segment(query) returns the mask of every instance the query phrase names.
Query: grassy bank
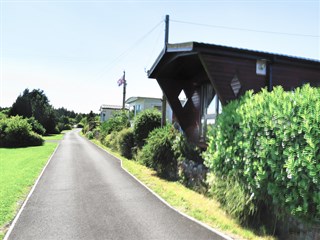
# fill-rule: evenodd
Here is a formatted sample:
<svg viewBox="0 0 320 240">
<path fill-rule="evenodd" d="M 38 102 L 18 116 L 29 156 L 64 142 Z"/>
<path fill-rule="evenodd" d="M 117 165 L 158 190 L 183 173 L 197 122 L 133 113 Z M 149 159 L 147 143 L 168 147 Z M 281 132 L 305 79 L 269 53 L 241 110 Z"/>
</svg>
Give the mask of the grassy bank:
<svg viewBox="0 0 320 240">
<path fill-rule="evenodd" d="M 46 142 L 43 146 L 20 148 L 0 148 L 0 166 L 1 170 L 0 187 L 0 239 L 3 239 L 7 226 L 13 219 L 18 210 L 31 188 L 37 178 L 58 144 L 58 142 Z M 50 137 L 54 139 L 54 136 Z M 62 138 L 60 135 L 58 138 Z"/>
<path fill-rule="evenodd" d="M 97 141 L 93 140 L 94 143 L 105 149 L 122 160 L 123 167 L 160 196 L 172 206 L 182 212 L 236 239 L 260 239 L 269 240 L 274 238 L 270 236 L 266 236 L 262 237 L 257 235 L 252 231 L 242 227 L 234 220 L 227 215 L 220 207 L 218 202 L 213 199 L 206 197 L 187 188 L 179 182 L 170 182 L 157 177 L 155 171 L 152 170 L 134 161 L 128 160 L 122 157 L 117 153 L 114 152 L 107 148 Z"/>
</svg>

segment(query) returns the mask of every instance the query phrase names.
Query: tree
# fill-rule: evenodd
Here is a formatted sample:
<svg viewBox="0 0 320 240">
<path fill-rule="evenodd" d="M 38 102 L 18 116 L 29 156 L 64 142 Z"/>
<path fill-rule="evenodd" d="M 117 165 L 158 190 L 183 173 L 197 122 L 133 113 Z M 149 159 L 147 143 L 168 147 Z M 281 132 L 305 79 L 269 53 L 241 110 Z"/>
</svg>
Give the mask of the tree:
<svg viewBox="0 0 320 240">
<path fill-rule="evenodd" d="M 49 104 L 49 100 L 42 90 L 38 89 L 35 89 L 30 92 L 29 89 L 25 89 L 22 95 L 18 96 L 14 104 L 13 104 L 9 113 L 10 116 L 14 116 L 19 115 L 28 118 L 33 117 L 46 129 L 46 133 L 48 134 L 57 132 L 56 127 L 57 121 L 53 107 Z"/>
<path fill-rule="evenodd" d="M 56 114 L 58 118 L 65 116 L 71 118 L 76 118 L 77 114 L 73 111 L 70 111 L 63 107 L 60 108 L 56 109 L 55 110 Z M 80 118 L 79 122 L 81 120 Z"/>
<path fill-rule="evenodd" d="M 99 124 L 99 119 L 97 115 L 93 113 L 92 109 L 89 114 L 85 115 L 87 116 L 83 118 L 81 122 L 82 122 L 83 126 L 84 126 L 82 130 L 83 133 L 88 133 L 86 132 L 93 131 Z"/>
<path fill-rule="evenodd" d="M 32 117 L 32 108 L 31 106 L 29 94 L 30 94 L 29 89 L 25 89 L 22 95 L 19 95 L 15 102 L 12 106 L 9 112 L 9 116 L 14 116 L 19 115 L 28 118 Z"/>
</svg>

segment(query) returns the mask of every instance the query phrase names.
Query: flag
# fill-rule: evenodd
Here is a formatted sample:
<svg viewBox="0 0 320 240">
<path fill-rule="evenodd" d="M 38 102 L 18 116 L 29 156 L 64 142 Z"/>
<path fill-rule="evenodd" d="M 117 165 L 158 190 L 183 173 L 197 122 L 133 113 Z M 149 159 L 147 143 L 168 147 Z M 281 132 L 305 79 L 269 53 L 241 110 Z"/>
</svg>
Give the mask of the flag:
<svg viewBox="0 0 320 240">
<path fill-rule="evenodd" d="M 125 84 L 124 74 L 117 82 L 118 86 L 121 86 L 123 84 Z"/>
</svg>

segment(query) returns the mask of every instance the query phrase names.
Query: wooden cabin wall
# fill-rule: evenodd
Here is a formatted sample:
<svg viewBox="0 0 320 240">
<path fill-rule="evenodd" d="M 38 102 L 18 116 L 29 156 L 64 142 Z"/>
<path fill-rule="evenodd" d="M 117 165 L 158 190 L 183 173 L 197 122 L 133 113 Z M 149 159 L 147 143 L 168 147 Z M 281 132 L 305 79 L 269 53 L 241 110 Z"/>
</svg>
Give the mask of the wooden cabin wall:
<svg viewBox="0 0 320 240">
<path fill-rule="evenodd" d="M 285 89 L 283 90 L 289 91 L 301 86 L 307 83 L 314 87 L 320 87 L 320 69 L 311 68 L 303 67 L 298 67 L 294 65 L 291 65 L 283 63 L 275 63 L 273 66 L 273 85 L 276 86 L 281 86 Z"/>
<path fill-rule="evenodd" d="M 158 78 L 157 80 L 159 85 L 160 85 L 166 96 L 170 106 L 172 109 L 181 127 L 188 137 L 192 142 L 197 142 L 199 135 L 200 107 L 200 87 L 194 85 L 190 79 L 180 79 Z M 179 95 L 182 90 L 184 90 L 188 99 L 184 107 L 179 100 Z"/>
<path fill-rule="evenodd" d="M 233 58 L 206 54 L 201 54 L 201 58 L 204 66 L 210 79 L 212 84 L 216 90 L 222 104 L 225 105 L 230 101 L 235 99 L 244 94 L 248 90 L 252 89 L 255 93 L 267 86 L 267 76 L 256 75 L 256 59 Z M 241 84 L 240 92 L 236 96 L 234 93 L 231 86 L 231 81 L 236 75 Z"/>
</svg>

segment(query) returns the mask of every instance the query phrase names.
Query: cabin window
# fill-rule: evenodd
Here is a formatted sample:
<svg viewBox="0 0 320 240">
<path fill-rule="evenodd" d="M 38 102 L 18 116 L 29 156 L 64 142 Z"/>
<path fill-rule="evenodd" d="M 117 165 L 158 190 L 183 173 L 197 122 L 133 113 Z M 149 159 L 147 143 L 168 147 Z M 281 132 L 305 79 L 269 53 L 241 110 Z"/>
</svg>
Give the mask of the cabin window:
<svg viewBox="0 0 320 240">
<path fill-rule="evenodd" d="M 156 110 L 161 111 L 161 106 L 154 106 L 154 109 L 158 109 Z"/>
<path fill-rule="evenodd" d="M 136 114 L 138 114 L 142 109 L 141 110 L 141 105 L 136 105 Z"/>
<path fill-rule="evenodd" d="M 216 118 L 218 114 L 222 112 L 222 105 L 220 101 L 211 84 L 207 84 L 202 86 L 201 93 L 201 114 L 200 137 L 200 141 L 205 142 L 207 138 L 207 134 L 208 126 L 214 124 Z"/>
<path fill-rule="evenodd" d="M 105 113 L 102 113 L 102 121 L 105 121 Z"/>
</svg>

